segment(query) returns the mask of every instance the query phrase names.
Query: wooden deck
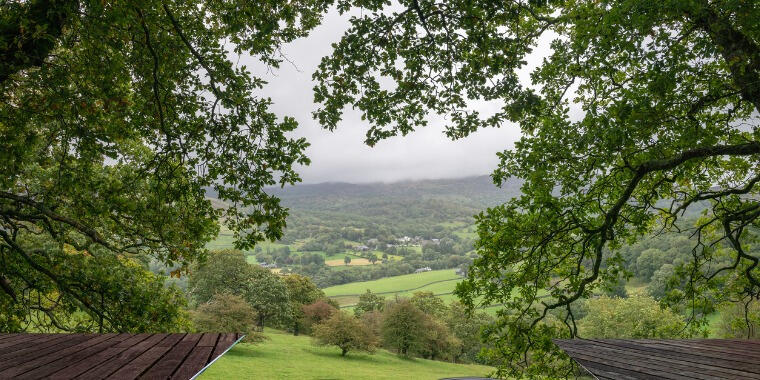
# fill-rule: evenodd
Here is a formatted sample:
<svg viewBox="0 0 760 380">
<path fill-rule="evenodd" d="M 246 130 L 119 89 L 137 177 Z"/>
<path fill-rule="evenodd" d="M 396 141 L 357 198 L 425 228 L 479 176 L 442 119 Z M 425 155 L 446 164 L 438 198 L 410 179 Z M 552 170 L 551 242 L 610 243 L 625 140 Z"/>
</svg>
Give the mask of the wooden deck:
<svg viewBox="0 0 760 380">
<path fill-rule="evenodd" d="M 760 379 L 760 340 L 699 339 L 667 340 L 580 339 L 554 340 L 556 344 L 587 371 L 599 379 L 733 379 Z"/>
<path fill-rule="evenodd" d="M 195 376 L 209 364 L 237 342 L 242 335 L 233 333 L 229 334 L 210 333 L 196 334 L 117 334 L 0 334 L 0 379 L 75 379 L 190 379 Z"/>
</svg>

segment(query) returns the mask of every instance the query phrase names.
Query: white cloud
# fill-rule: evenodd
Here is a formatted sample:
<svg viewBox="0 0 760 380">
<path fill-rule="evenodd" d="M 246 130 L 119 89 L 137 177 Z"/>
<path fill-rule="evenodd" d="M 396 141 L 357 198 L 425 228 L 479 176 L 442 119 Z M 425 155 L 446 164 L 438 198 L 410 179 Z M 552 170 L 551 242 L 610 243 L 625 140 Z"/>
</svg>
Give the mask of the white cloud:
<svg viewBox="0 0 760 380">
<path fill-rule="evenodd" d="M 241 59 L 240 63 L 255 68 L 256 73 L 269 81 L 262 94 L 271 98 L 274 102 L 273 111 L 281 116 L 292 116 L 301 124 L 295 134 L 306 138 L 312 144 L 306 152 L 312 161 L 311 166 L 298 168 L 306 183 L 333 181 L 354 182 L 387 182 L 400 180 L 457 177 L 490 173 L 499 163 L 495 153 L 511 148 L 520 135 L 519 127 L 513 126 L 478 131 L 466 139 L 452 141 L 443 134 L 443 128 L 432 119 L 430 126 L 420 129 L 405 137 L 396 137 L 381 142 L 371 149 L 363 143 L 368 124 L 361 120 L 358 112 L 348 110 L 335 132 L 326 131 L 310 116 L 315 107 L 313 100 L 311 76 L 322 57 L 331 53 L 331 44 L 338 41 L 347 27 L 347 19 L 332 11 L 326 17 L 323 23 L 306 38 L 295 41 L 284 48 L 285 54 L 296 66 L 284 62 L 279 70 L 270 73 L 250 60 Z M 534 68 L 548 49 L 548 38 L 530 58 L 523 77 L 528 80 L 527 73 Z M 474 108 L 487 114 L 492 112 L 493 104 L 476 102 Z"/>
</svg>

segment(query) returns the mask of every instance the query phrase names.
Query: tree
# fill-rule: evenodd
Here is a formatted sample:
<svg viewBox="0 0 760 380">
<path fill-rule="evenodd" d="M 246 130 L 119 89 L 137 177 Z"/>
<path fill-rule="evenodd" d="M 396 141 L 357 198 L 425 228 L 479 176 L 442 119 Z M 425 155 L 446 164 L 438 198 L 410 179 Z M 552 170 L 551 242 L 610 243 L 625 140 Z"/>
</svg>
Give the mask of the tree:
<svg viewBox="0 0 760 380">
<path fill-rule="evenodd" d="M 447 307 L 441 298 L 437 297 L 433 292 L 427 291 L 419 291 L 412 294 L 414 295 L 410 298 L 410 302 L 415 305 L 418 309 L 427 314 L 436 318 L 442 317 L 447 312 Z"/>
<path fill-rule="evenodd" d="M 672 262 L 673 258 L 665 254 L 665 252 L 655 248 L 651 248 L 642 252 L 636 260 L 636 274 L 646 281 L 650 281 L 654 273 L 663 265 Z"/>
<path fill-rule="evenodd" d="M 262 331 L 267 320 L 287 320 L 290 310 L 290 303 L 287 289 L 280 277 L 267 269 L 257 266 L 250 266 L 252 269 L 252 275 L 245 283 L 246 289 L 243 297 L 255 310 L 259 319 L 259 330 Z"/>
<path fill-rule="evenodd" d="M 332 317 L 314 327 L 314 335 L 316 343 L 322 345 L 332 345 L 341 348 L 341 356 L 344 356 L 351 350 L 374 352 L 376 344 L 376 338 L 357 319 L 342 311 L 337 311 Z"/>
<path fill-rule="evenodd" d="M 246 284 L 253 274 L 253 267 L 246 262 L 243 252 L 238 250 L 223 250 L 219 251 L 212 251 L 209 255 L 207 261 L 202 265 L 197 265 L 191 273 L 188 283 L 188 291 L 191 297 L 197 305 L 209 302 L 216 294 L 222 293 L 240 296 L 244 297 L 248 289 Z"/>
<path fill-rule="evenodd" d="M 354 308 L 354 312 L 357 317 L 361 317 L 363 313 L 374 311 L 382 311 L 384 307 L 385 303 L 385 297 L 372 293 L 370 289 L 367 289 L 365 293 L 359 296 L 359 300 Z"/>
<path fill-rule="evenodd" d="M 245 342 L 254 342 L 260 340 L 261 336 L 256 331 L 257 315 L 251 306 L 241 297 L 229 294 L 215 294 L 208 302 L 200 305 L 192 314 L 192 318 L 197 330 L 204 332 L 213 332 L 242 333 L 246 334 Z"/>
<path fill-rule="evenodd" d="M 604 283 L 601 285 L 601 289 L 606 296 L 611 297 L 625 298 L 629 296 L 628 295 L 625 285 L 626 285 L 626 281 L 622 278 L 618 278 L 610 279 L 608 283 Z"/>
<path fill-rule="evenodd" d="M 588 314 L 578 322 L 579 335 L 586 338 L 607 338 L 658 339 L 683 337 L 685 332 L 685 323 L 682 317 L 668 309 L 664 309 L 653 299 L 649 297 L 637 296 L 626 298 L 610 298 L 604 297 L 588 300 Z"/>
<path fill-rule="evenodd" d="M 344 263 L 345 265 L 349 265 L 351 262 L 351 257 L 349 256 L 345 256 L 344 259 Z"/>
<path fill-rule="evenodd" d="M 427 316 L 425 323 L 424 336 L 418 352 L 422 357 L 432 360 L 440 359 L 453 360 L 454 356 L 460 351 L 462 344 L 451 332 L 447 325 L 431 316 Z"/>
<path fill-rule="evenodd" d="M 130 292 L 99 291 L 95 288 L 117 286 L 101 275 L 123 271 L 119 257 L 152 258 L 173 269 L 176 276 L 188 270 L 191 263 L 204 258 L 206 243 L 215 237 L 222 221 L 234 232 L 238 248 L 250 248 L 255 242 L 281 237 L 287 210 L 263 190 L 266 186 L 291 184 L 301 180 L 292 167 L 308 163 L 305 140 L 286 136 L 297 127 L 294 118 L 281 118 L 269 111 L 270 100 L 257 94 L 264 81 L 236 63 L 229 52 L 244 53 L 274 70 L 281 60 L 278 47 L 307 33 L 318 24 L 328 2 L 318 0 L 299 2 L 268 1 L 245 4 L 233 1 L 208 2 L 201 5 L 178 1 L 103 2 L 98 0 L 13 0 L 0 3 L 0 179 L 0 305 L 0 318 L 22 319 L 27 329 L 81 330 L 73 320 L 65 322 L 58 317 L 65 315 L 89 318 L 96 331 L 129 331 L 142 328 L 141 317 L 163 308 L 166 296 L 129 286 L 138 279 L 115 275 Z M 50 246 L 73 248 L 88 256 L 87 263 L 44 248 Z M 129 317 L 118 306 L 125 302 L 144 305 Z M 32 310 L 51 310 L 55 318 L 33 318 Z M 213 209 L 207 193 L 225 201 L 220 210 Z"/>
<path fill-rule="evenodd" d="M 167 286 L 164 276 L 156 275 L 146 270 L 145 264 L 133 258 L 113 256 L 99 250 L 82 251 L 55 243 L 44 237 L 32 237 L 24 243 L 24 248 L 33 249 L 35 260 L 44 260 L 46 264 L 56 267 L 55 275 L 62 282 L 58 285 L 50 278 L 37 278 L 35 283 L 25 285 L 25 294 L 18 293 L 15 298 L 0 296 L 0 328 L 2 332 L 24 331 L 32 328 L 40 332 L 59 332 L 63 331 L 94 332 L 118 331 L 125 332 L 154 332 L 185 331 L 191 327 L 185 308 L 187 304 L 185 295 L 175 285 Z M 34 278 L 35 271 L 8 260 L 7 252 L 0 247 L 0 261 L 9 266 L 0 269 L 20 274 L 29 279 Z M 78 287 L 74 293 L 56 291 L 61 285 Z M 16 283 L 0 283 L 0 286 L 6 286 L 15 290 Z M 92 309 L 80 305 L 91 304 Z"/>
<path fill-rule="evenodd" d="M 259 329 L 263 329 L 266 321 L 271 319 L 286 320 L 289 314 L 290 306 L 287 288 L 279 276 L 266 269 L 259 266 L 247 264 L 242 251 L 232 250 L 225 250 L 212 253 L 206 263 L 197 267 L 192 273 L 189 282 L 189 293 L 197 304 L 208 302 L 216 294 L 223 293 L 240 296 L 248 302 L 257 314 Z"/>
<path fill-rule="evenodd" d="M 452 360 L 457 361 L 462 360 L 468 362 L 480 362 L 479 354 L 483 345 L 481 341 L 481 330 L 493 322 L 493 318 L 487 314 L 482 312 L 470 313 L 460 302 L 452 302 L 449 306 L 446 314 L 444 320 L 454 336 L 458 339 L 461 344 L 457 347 L 460 349 L 452 354 Z"/>
<path fill-rule="evenodd" d="M 290 303 L 290 312 L 289 319 L 294 335 L 298 335 L 300 330 L 303 326 L 304 316 L 302 308 L 306 305 L 311 304 L 321 298 L 324 298 L 324 292 L 319 289 L 309 278 L 298 274 L 291 274 L 283 277 L 283 281 L 287 289 L 288 296 Z"/>
<path fill-rule="evenodd" d="M 311 330 L 313 326 L 321 323 L 331 317 L 334 313 L 338 311 L 338 307 L 329 303 L 329 299 L 320 299 L 313 303 L 307 305 L 303 305 L 301 309 L 303 317 L 303 325 L 307 332 Z"/>
<path fill-rule="evenodd" d="M 616 278 L 623 269 L 620 246 L 640 239 L 654 229 L 673 230 L 681 214 L 707 204 L 710 212 L 691 231 L 697 238 L 693 260 L 682 274 L 689 277 L 682 302 L 706 311 L 716 302 L 712 296 L 725 277 L 734 274 L 745 277 L 745 285 L 730 289 L 734 294 L 750 296 L 760 290 L 760 265 L 746 250 L 759 224 L 760 143 L 757 113 L 760 109 L 760 31 L 756 27 L 760 9 L 745 1 L 653 1 L 643 0 L 592 2 L 540 1 L 516 2 L 403 0 L 393 4 L 380 0 L 356 2 L 345 0 L 338 9 L 345 12 L 359 6 L 363 10 L 315 73 L 316 118 L 326 129 L 335 130 L 345 108 L 358 109 L 369 125 L 365 140 L 370 146 L 389 136 L 404 135 L 427 124 L 431 116 L 445 120 L 446 135 L 457 140 L 481 128 L 519 125 L 523 137 L 511 149 L 498 154 L 500 163 L 492 175 L 496 185 L 520 177 L 523 194 L 478 215 L 478 256 L 456 292 L 469 308 L 482 298 L 516 312 L 499 315 L 499 329 L 489 330 L 487 337 L 505 359 L 497 374 L 504 377 L 531 375 L 560 376 L 571 362 L 559 365 L 558 349 L 542 343 L 551 337 L 576 335 L 572 323 L 564 331 L 546 328 L 545 319 L 553 309 L 565 313 L 569 322 L 574 321 L 570 305 L 591 295 L 607 278 Z M 549 38 L 551 48 L 525 84 L 520 80 L 528 55 Z M 717 241 L 725 242 L 733 258 L 728 266 L 713 266 L 716 250 L 709 248 Z M 478 112 L 472 104 L 491 104 L 487 112 Z"/>
<path fill-rule="evenodd" d="M 371 331 L 373 335 L 379 337 L 382 335 L 382 331 L 383 315 L 382 311 L 374 310 L 375 311 L 363 312 L 359 318 L 364 326 Z"/>
<path fill-rule="evenodd" d="M 381 329 L 383 344 L 394 349 L 402 356 L 410 356 L 412 353 L 417 352 L 424 346 L 424 341 L 426 338 L 426 327 L 427 319 L 426 315 L 410 302 L 402 298 L 390 305 L 383 313 L 383 321 Z"/>
<path fill-rule="evenodd" d="M 378 258 L 376 254 L 372 253 L 373 254 L 369 254 L 368 259 L 371 264 L 375 264 L 377 262 Z"/>
<path fill-rule="evenodd" d="M 669 290 L 672 289 L 670 282 L 674 277 L 674 266 L 670 264 L 665 264 L 655 271 L 647 287 L 648 294 L 657 300 L 661 300 L 666 297 Z"/>
</svg>

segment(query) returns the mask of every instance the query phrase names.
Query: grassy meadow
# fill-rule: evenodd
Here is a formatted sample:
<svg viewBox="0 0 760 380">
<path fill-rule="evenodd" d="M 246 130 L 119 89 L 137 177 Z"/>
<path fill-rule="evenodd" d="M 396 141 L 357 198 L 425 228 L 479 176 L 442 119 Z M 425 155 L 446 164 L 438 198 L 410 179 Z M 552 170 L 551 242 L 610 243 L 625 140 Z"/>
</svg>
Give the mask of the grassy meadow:
<svg viewBox="0 0 760 380">
<path fill-rule="evenodd" d="M 387 298 L 391 298 L 395 296 L 411 296 L 414 291 L 430 291 L 439 296 L 447 302 L 454 298 L 451 293 L 461 278 L 455 274 L 453 269 L 448 270 L 441 270 L 390 277 L 370 281 L 349 283 L 325 288 L 323 290 L 327 296 L 334 299 L 342 306 L 349 306 L 358 302 L 359 295 L 363 293 L 368 289 Z"/>
<path fill-rule="evenodd" d="M 199 378 L 203 380 L 248 378 L 253 379 L 369 379 L 413 379 L 418 380 L 465 376 L 481 377 L 489 374 L 494 368 L 484 366 L 459 364 L 415 358 L 405 359 L 385 350 L 379 349 L 373 354 L 351 352 L 345 357 L 341 357 L 340 350 L 334 347 L 315 346 L 309 336 L 295 336 L 281 331 L 266 329 L 268 340 L 256 345 L 242 343 L 238 344 L 207 369 Z"/>
</svg>

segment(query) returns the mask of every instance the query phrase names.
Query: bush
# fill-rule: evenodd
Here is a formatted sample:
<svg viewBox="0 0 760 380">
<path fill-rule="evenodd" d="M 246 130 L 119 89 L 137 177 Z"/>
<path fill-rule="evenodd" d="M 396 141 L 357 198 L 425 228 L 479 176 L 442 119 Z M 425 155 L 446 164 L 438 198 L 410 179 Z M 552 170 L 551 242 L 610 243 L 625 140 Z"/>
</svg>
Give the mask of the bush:
<svg viewBox="0 0 760 380">
<path fill-rule="evenodd" d="M 361 315 L 360 319 L 364 326 L 372 332 L 377 337 L 381 336 L 382 332 L 382 326 L 383 316 L 381 311 L 371 311 L 365 313 Z"/>
<path fill-rule="evenodd" d="M 246 335 L 245 342 L 252 342 L 260 341 L 264 337 L 256 332 L 256 312 L 242 297 L 226 293 L 214 295 L 210 301 L 199 306 L 196 311 L 191 313 L 192 319 L 197 331 L 210 332 L 242 333 Z"/>
<path fill-rule="evenodd" d="M 301 308 L 303 316 L 303 327 L 307 333 L 311 331 L 315 325 L 319 324 L 328 319 L 339 309 L 324 299 L 320 299 L 313 303 L 307 305 L 303 305 Z"/>
<path fill-rule="evenodd" d="M 760 325 L 760 303 L 753 301 L 748 304 L 745 311 L 745 304 L 740 302 L 734 303 L 727 303 L 720 308 L 720 319 L 718 325 L 718 334 L 723 338 L 729 338 L 750 339 L 757 338 L 759 334 L 757 330 Z"/>
<path fill-rule="evenodd" d="M 682 317 L 666 308 L 661 308 L 657 302 L 651 297 L 637 296 L 626 298 L 611 298 L 603 296 L 599 298 L 587 300 L 588 314 L 578 322 L 579 336 L 586 338 L 633 338 L 637 339 L 652 338 L 675 338 L 682 337 L 685 325 Z"/>
<path fill-rule="evenodd" d="M 377 295 L 371 292 L 368 288 L 365 293 L 360 295 L 358 302 L 354 308 L 354 312 L 357 317 L 361 317 L 361 315 L 367 312 L 378 311 L 382 311 L 385 303 L 385 299 L 383 296 Z"/>
<path fill-rule="evenodd" d="M 410 300 L 416 307 L 426 314 L 440 319 L 447 311 L 447 307 L 442 299 L 436 296 L 433 292 L 427 291 L 414 292 Z"/>
<path fill-rule="evenodd" d="M 341 355 L 344 356 L 351 350 L 374 352 L 376 345 L 376 337 L 355 318 L 342 311 L 337 311 L 328 319 L 322 323 L 314 326 L 314 333 L 315 343 L 321 345 L 329 345 L 336 346 L 341 349 Z"/>
</svg>

